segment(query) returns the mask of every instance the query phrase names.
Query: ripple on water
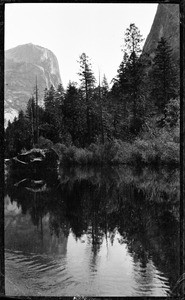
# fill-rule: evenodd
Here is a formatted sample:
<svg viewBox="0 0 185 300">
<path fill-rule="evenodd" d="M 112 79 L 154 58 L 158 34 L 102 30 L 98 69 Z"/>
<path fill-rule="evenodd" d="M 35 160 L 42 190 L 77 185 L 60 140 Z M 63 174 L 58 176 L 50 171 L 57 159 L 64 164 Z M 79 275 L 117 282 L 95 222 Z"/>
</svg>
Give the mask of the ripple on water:
<svg viewBox="0 0 185 300">
<path fill-rule="evenodd" d="M 66 285 L 70 284 L 71 278 L 67 272 L 66 273 L 65 262 L 61 260 L 61 258 L 57 260 L 52 258 L 45 255 L 38 255 L 22 253 L 21 251 L 17 251 L 7 250 L 5 254 L 6 261 L 5 268 L 5 274 L 8 274 L 8 280 L 16 286 L 20 286 L 20 293 L 23 295 L 29 293 L 29 295 L 42 295 L 46 294 L 49 289 L 52 294 L 52 290 L 54 292 L 59 285 L 64 281 Z"/>
<path fill-rule="evenodd" d="M 126 296 L 166 296 L 169 290 L 169 283 L 163 273 L 158 271 L 151 259 L 143 266 L 138 262 L 134 262 L 133 258 L 127 255 L 127 249 L 125 245 L 115 244 L 120 249 L 115 250 L 112 245 L 108 250 L 104 242 L 95 262 L 94 258 L 91 254 L 91 249 L 88 245 L 84 248 L 84 244 L 78 243 L 78 247 L 75 252 L 73 241 L 69 239 L 69 244 L 72 247 L 68 249 L 68 259 L 64 256 L 53 256 L 44 254 L 26 253 L 20 251 L 6 250 L 6 271 L 10 280 L 14 282 L 24 291 L 31 296 L 48 296 L 52 295 L 59 296 L 71 296 L 78 293 L 83 293 L 84 296 L 92 295 L 97 296 L 117 296 L 121 295 Z M 24 296 L 24 292 L 19 294 Z M 87 258 L 87 257 L 89 257 L 89 264 Z M 82 255 L 83 250 L 85 254 Z M 81 259 L 78 258 L 80 254 Z M 117 266 L 116 269 L 112 267 Z"/>
<path fill-rule="evenodd" d="M 149 260 L 145 267 L 141 267 L 140 264 L 136 263 L 134 267 L 134 277 L 136 284 L 134 288 L 135 291 L 138 296 L 167 296 L 167 295 L 170 290 L 169 282 L 167 278 L 165 277 L 163 273 L 158 271 L 152 261 L 153 260 Z"/>
</svg>

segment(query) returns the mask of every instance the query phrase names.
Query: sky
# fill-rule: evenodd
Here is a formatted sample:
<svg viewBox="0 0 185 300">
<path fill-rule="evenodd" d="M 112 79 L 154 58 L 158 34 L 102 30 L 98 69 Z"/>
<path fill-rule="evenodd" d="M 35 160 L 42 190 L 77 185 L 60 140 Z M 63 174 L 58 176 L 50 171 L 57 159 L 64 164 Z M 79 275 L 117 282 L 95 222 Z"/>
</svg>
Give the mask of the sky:
<svg viewBox="0 0 185 300">
<path fill-rule="evenodd" d="M 127 4 L 123 3 L 119 4 L 108 3 L 104 4 L 96 3 L 91 4 L 87 3 L 80 4 L 80 3 L 23 3 L 10 3 L 5 5 L 5 50 L 15 47 L 22 44 L 31 43 L 44 47 L 52 51 L 56 56 L 58 60 L 62 83 L 65 89 L 69 81 L 74 81 L 79 83 L 79 77 L 77 74 L 79 71 L 79 57 L 84 51 L 90 59 L 93 71 L 97 80 L 100 72 L 100 77 L 106 76 L 109 84 L 116 75 L 123 56 L 122 47 L 124 44 L 124 33 L 131 23 L 134 23 L 139 29 L 145 40 L 152 25 L 158 4 L 134 4 Z"/>
</svg>

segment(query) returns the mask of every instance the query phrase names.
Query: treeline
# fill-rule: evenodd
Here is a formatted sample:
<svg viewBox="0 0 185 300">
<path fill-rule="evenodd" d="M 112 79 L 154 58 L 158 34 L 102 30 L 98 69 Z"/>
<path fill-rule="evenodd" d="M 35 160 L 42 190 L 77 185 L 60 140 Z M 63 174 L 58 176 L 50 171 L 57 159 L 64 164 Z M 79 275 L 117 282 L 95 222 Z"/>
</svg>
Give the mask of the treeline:
<svg viewBox="0 0 185 300">
<path fill-rule="evenodd" d="M 101 80 L 96 81 L 92 68 L 89 57 L 83 52 L 79 59 L 79 72 L 80 86 L 70 81 L 65 91 L 61 83 L 56 90 L 53 86 L 45 90 L 43 102 L 45 106 L 38 106 L 34 97 L 30 98 L 25 112 L 20 111 L 18 117 L 11 123 L 9 122 L 5 134 L 5 154 L 7 158 L 15 155 L 24 149 L 29 149 L 36 145 L 48 147 L 51 144 L 61 143 L 66 147 L 87 148 L 93 144 L 98 145 L 109 145 L 115 141 L 131 143 L 135 142 L 138 138 L 146 140 L 150 137 L 158 135 L 167 133 L 166 135 L 168 140 L 170 132 L 175 132 L 171 142 L 174 142 L 173 138 L 178 139 L 179 117 L 179 67 L 172 57 L 172 50 L 165 38 L 161 38 L 155 51 L 153 57 L 141 52 L 141 44 L 143 40 L 139 30 L 134 24 L 130 24 L 125 33 L 125 45 L 123 49 L 123 59 L 118 69 L 116 77 L 112 81 L 112 86 L 110 89 L 105 74 Z M 37 140 L 37 128 L 39 132 L 39 140 Z"/>
</svg>

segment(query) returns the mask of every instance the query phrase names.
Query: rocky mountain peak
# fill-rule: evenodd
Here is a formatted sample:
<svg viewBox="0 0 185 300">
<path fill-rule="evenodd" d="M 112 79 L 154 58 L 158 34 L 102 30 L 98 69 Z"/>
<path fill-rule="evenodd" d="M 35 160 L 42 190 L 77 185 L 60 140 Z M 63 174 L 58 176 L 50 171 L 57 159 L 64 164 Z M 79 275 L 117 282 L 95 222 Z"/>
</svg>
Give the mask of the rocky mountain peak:
<svg viewBox="0 0 185 300">
<path fill-rule="evenodd" d="M 18 115 L 18 110 L 25 110 L 29 99 L 34 93 L 34 89 L 36 80 L 37 77 L 37 82 L 39 93 L 39 103 L 41 104 L 43 100 L 44 93 L 44 89 L 49 88 L 52 84 L 56 89 L 61 81 L 60 73 L 57 59 L 55 55 L 50 50 L 40 46 L 30 43 L 28 44 L 20 45 L 11 49 L 5 51 L 5 120 L 13 120 L 14 117 Z"/>
</svg>

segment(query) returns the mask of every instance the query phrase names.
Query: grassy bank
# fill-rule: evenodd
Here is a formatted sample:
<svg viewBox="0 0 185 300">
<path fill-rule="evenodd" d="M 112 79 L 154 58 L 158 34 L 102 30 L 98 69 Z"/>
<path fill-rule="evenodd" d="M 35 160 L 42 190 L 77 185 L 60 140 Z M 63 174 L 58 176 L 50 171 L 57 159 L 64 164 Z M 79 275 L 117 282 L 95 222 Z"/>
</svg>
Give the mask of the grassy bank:
<svg viewBox="0 0 185 300">
<path fill-rule="evenodd" d="M 131 141 L 125 141 L 118 139 L 106 140 L 104 144 L 100 143 L 91 143 L 90 145 L 83 148 L 77 147 L 71 143 L 66 144 L 58 143 L 54 145 L 51 141 L 41 137 L 39 139 L 39 143 L 38 147 L 45 148 L 53 147 L 59 155 L 61 163 L 65 165 L 99 165 L 103 164 L 111 165 L 128 164 L 135 165 L 139 164 L 140 166 L 145 165 L 151 165 L 158 166 L 163 165 L 172 166 L 178 166 L 180 161 L 180 139 L 179 120 L 173 124 L 165 120 L 165 123 L 162 127 L 158 125 L 158 119 L 154 117 L 154 119 L 149 119 L 148 124 L 146 121 L 141 132 L 137 137 Z M 159 118 L 160 122 L 161 118 Z"/>
<path fill-rule="evenodd" d="M 56 144 L 55 147 L 60 156 L 61 163 L 69 165 L 94 165 L 107 164 L 111 165 L 126 164 L 155 165 L 178 165 L 180 153 L 179 152 L 179 142 L 175 141 L 164 135 L 159 136 L 146 139 L 138 138 L 131 143 L 129 142 L 124 142 L 120 140 L 107 141 L 105 144 L 92 144 L 86 148 L 78 148 L 73 145 L 67 147 L 62 144 Z"/>
</svg>

